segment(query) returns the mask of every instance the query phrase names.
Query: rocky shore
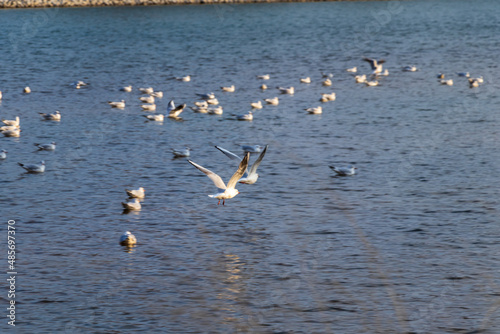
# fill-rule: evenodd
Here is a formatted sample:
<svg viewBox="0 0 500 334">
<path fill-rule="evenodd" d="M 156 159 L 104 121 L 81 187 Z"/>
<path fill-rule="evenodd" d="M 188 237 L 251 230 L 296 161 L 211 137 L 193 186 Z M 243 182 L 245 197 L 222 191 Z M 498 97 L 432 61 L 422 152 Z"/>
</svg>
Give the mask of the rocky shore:
<svg viewBox="0 0 500 334">
<path fill-rule="evenodd" d="M 88 7 L 111 6 L 140 6 L 163 5 L 201 4 L 243 3 L 259 3 L 282 2 L 302 2 L 325 1 L 342 1 L 340 0 L 0 0 L 0 8 L 36 8 L 59 7 Z"/>
</svg>

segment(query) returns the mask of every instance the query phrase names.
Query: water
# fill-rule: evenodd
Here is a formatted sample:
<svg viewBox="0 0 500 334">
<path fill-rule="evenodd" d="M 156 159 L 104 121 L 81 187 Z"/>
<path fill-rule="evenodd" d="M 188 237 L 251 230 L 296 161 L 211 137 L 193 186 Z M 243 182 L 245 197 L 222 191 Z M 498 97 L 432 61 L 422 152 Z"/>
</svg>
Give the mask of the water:
<svg viewBox="0 0 500 334">
<path fill-rule="evenodd" d="M 410 1 L 406 2 L 368 2 L 64 9 L 0 11 L 0 82 L 4 97 L 0 107 L 1 118 L 21 117 L 21 138 L 0 138 L 0 147 L 9 151 L 8 159 L 0 164 L 3 230 L 9 218 L 17 221 L 17 333 L 85 333 L 136 332 L 161 333 L 434 333 L 499 332 L 498 215 L 499 128 L 497 64 L 500 7 L 493 1 Z M 182 159 L 173 160 L 169 147 L 192 147 L 191 159 L 228 179 L 236 167 L 212 145 L 220 145 L 241 155 L 239 144 L 270 144 L 255 185 L 238 185 L 241 194 L 220 206 L 206 195 L 215 192 L 210 180 Z M 170 98 L 192 106 L 197 93 L 215 92 L 225 110 L 221 117 L 183 112 L 183 122 L 145 123 L 142 116 L 137 88 L 151 86 L 166 93 L 156 104 L 164 111 Z M 391 74 L 376 87 L 359 86 L 345 69 L 356 65 L 361 73 L 369 73 L 369 65 L 361 61 L 362 56 L 384 58 Z M 254 122 L 236 122 L 233 115 L 248 112 L 250 102 L 277 96 L 277 86 L 296 86 L 295 96 L 280 96 L 281 103 L 255 112 Z M 123 214 L 124 188 L 144 186 L 147 194 L 140 213 Z M 307 115 L 302 109 L 319 105 L 320 93 L 336 91 L 338 100 L 323 105 L 323 115 Z M 32 163 L 45 159 L 48 168 L 43 175 L 26 175 L 16 162 Z M 355 164 L 359 173 L 353 177 L 337 178 L 327 166 Z M 138 237 L 138 246 L 128 251 L 117 244 L 121 234 L 128 229 Z M 466 80 L 454 74 L 465 70 L 486 80 L 479 89 L 469 89 Z M 56 152 L 35 152 L 33 142 L 58 142 Z M 37 112 L 62 112 L 62 122 L 42 122 Z M 321 71 L 335 73 L 333 88 L 321 87 Z M 453 87 L 438 85 L 435 75 L 441 71 L 456 82 Z M 261 92 L 256 74 L 270 74 L 269 91 Z M 107 100 L 127 100 L 125 110 L 110 109 Z M 91 86 L 77 90 L 68 85 L 75 80 L 88 80 Z M 194 79 L 187 84 L 168 78 L 190 74 Z M 219 86 L 235 84 L 236 93 L 220 93 Z M 422 70 L 409 74 L 400 70 L 405 65 L 415 65 Z M 134 93 L 119 93 L 120 86 L 134 85 Z M 299 77 L 312 76 L 312 85 L 299 84 Z M 33 92 L 23 96 L 22 89 L 29 84 Z M 2 331 L 10 328 L 4 316 Z M 7 302 L 5 289 L 0 298 Z"/>
</svg>

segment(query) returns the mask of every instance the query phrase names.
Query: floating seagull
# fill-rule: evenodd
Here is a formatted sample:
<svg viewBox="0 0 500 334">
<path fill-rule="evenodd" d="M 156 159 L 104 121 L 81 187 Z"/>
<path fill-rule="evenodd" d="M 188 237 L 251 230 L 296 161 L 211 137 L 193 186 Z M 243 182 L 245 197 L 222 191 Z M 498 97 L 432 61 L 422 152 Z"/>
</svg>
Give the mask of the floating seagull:
<svg viewBox="0 0 500 334">
<path fill-rule="evenodd" d="M 56 148 L 56 142 L 50 142 L 52 143 L 44 144 L 34 143 L 34 145 L 38 147 L 39 150 L 52 151 L 54 151 Z"/>
<path fill-rule="evenodd" d="M 139 100 L 145 103 L 149 103 L 151 104 L 155 102 L 155 98 L 152 96 L 148 96 L 146 97 L 139 97 Z"/>
<path fill-rule="evenodd" d="M 416 66 L 405 66 L 404 68 L 403 66 L 403 71 L 406 72 L 414 72 L 418 70 Z"/>
<path fill-rule="evenodd" d="M 247 114 L 239 115 L 235 118 L 238 120 L 243 121 L 252 121 L 253 119 L 253 115 L 252 111 L 249 111 Z"/>
<path fill-rule="evenodd" d="M 459 73 L 455 73 L 460 77 L 468 77 L 466 78 L 470 77 L 470 73 L 468 72 L 457 72 Z"/>
<path fill-rule="evenodd" d="M 261 109 L 263 108 L 262 103 L 263 102 L 259 101 L 257 102 L 253 102 L 251 103 L 251 107 L 255 109 Z"/>
<path fill-rule="evenodd" d="M 83 81 L 76 81 L 71 84 L 71 86 L 74 86 L 76 90 L 77 89 L 81 89 L 79 88 L 89 85 Z"/>
<path fill-rule="evenodd" d="M 336 94 L 337 93 L 333 92 L 329 94 L 325 93 L 323 93 L 321 98 L 320 101 L 323 102 L 335 101 L 336 99 Z"/>
<path fill-rule="evenodd" d="M 149 94 L 148 95 L 153 93 L 154 91 L 155 90 L 151 87 L 147 87 L 149 88 L 139 88 L 139 92 L 140 91 L 145 94 Z"/>
<path fill-rule="evenodd" d="M 294 87 L 284 88 L 286 87 L 277 87 L 277 88 L 280 92 L 282 94 L 286 94 L 293 95 L 294 93 Z"/>
<path fill-rule="evenodd" d="M 277 105 L 279 104 L 279 100 L 278 97 L 275 97 L 271 99 L 264 99 L 264 101 L 268 104 L 273 105 Z"/>
<path fill-rule="evenodd" d="M 20 129 L 20 126 L 9 126 L 5 125 L 5 126 L 0 127 L 0 131 L 7 131 L 16 130 Z"/>
<path fill-rule="evenodd" d="M 137 239 L 136 238 L 131 232 L 127 231 L 120 237 L 120 245 L 125 246 L 132 246 L 136 244 L 137 243 Z"/>
<path fill-rule="evenodd" d="M 109 101 L 108 100 L 108 104 L 113 108 L 117 108 L 121 109 L 125 108 L 125 100 L 120 100 L 122 101 L 115 101 L 117 102 Z"/>
<path fill-rule="evenodd" d="M 123 87 L 119 90 L 121 91 L 126 92 L 131 92 L 132 90 L 132 86 L 130 85 L 128 86 Z"/>
<path fill-rule="evenodd" d="M 444 79 L 445 78 L 445 74 L 441 73 L 440 72 L 437 76 L 437 79 Z"/>
<path fill-rule="evenodd" d="M 479 83 L 481 84 L 485 81 L 484 80 L 482 76 L 474 79 Z"/>
<path fill-rule="evenodd" d="M 194 112 L 199 113 L 207 113 L 208 111 L 208 107 L 203 107 L 193 106 L 195 107 L 190 107 Z"/>
<path fill-rule="evenodd" d="M 365 83 L 367 81 L 366 76 L 367 75 L 362 74 L 364 75 L 359 75 L 355 76 L 355 79 L 356 83 Z"/>
<path fill-rule="evenodd" d="M 218 205 L 220 204 L 220 200 L 223 199 L 223 205 L 225 205 L 225 199 L 229 199 L 235 197 L 239 192 L 235 187 L 238 181 L 244 174 L 248 166 L 248 162 L 250 154 L 248 152 L 240 163 L 237 171 L 233 175 L 228 182 L 227 187 L 220 176 L 209 170 L 197 164 L 190 160 L 187 161 L 209 177 L 214 183 L 216 187 L 223 191 L 213 195 L 207 195 L 210 197 L 215 198 L 219 200 Z"/>
<path fill-rule="evenodd" d="M 249 184 L 255 184 L 259 176 L 256 172 L 258 167 L 260 164 L 266 152 L 268 145 L 266 145 L 266 146 L 252 166 L 248 172 L 248 167 L 247 169 L 243 175 L 241 179 L 239 179 L 238 183 Z M 233 160 L 238 161 L 238 162 L 242 160 L 240 157 L 233 153 L 221 147 L 217 146 L 214 146 L 228 157 Z"/>
<path fill-rule="evenodd" d="M 195 106 L 202 108 L 207 108 L 208 106 L 208 102 L 206 101 L 197 102 L 199 101 L 195 102 L 194 101 Z M 173 102 L 172 100 L 171 102 Z"/>
<path fill-rule="evenodd" d="M 135 199 L 125 202 L 123 202 L 121 203 L 125 210 L 130 211 L 137 210 L 141 210 L 141 206 L 142 207 L 138 199 L 137 198 L 133 198 Z"/>
<path fill-rule="evenodd" d="M 32 173 L 43 173 L 45 170 L 45 163 L 42 159 L 39 164 L 35 164 L 25 165 L 21 163 L 18 163 L 18 165 L 25 169 L 27 172 Z"/>
<path fill-rule="evenodd" d="M 21 132 L 20 128 L 17 128 L 17 129 L 2 131 L 2 134 L 6 137 L 20 137 L 20 132 Z"/>
<path fill-rule="evenodd" d="M 205 101 L 209 104 L 214 105 L 218 105 L 219 103 L 218 99 L 216 98 L 211 98 L 213 99 L 208 99 Z"/>
<path fill-rule="evenodd" d="M 163 122 L 164 120 L 164 115 L 162 114 L 157 114 L 153 115 L 142 115 L 142 116 L 151 121 Z"/>
<path fill-rule="evenodd" d="M 145 196 L 145 189 L 142 187 L 137 188 L 139 189 L 131 189 L 133 190 L 125 189 L 125 190 L 127 194 L 130 198 L 144 198 Z"/>
<path fill-rule="evenodd" d="M 9 152 L 3 149 L 1 150 L 0 151 L 0 160 L 3 160 L 7 158 L 7 154 Z"/>
<path fill-rule="evenodd" d="M 259 153 L 261 152 L 263 147 L 259 145 L 242 145 L 241 147 L 244 152 L 255 153 Z"/>
<path fill-rule="evenodd" d="M 319 106 L 315 108 L 308 108 L 303 110 L 306 110 L 308 113 L 313 114 L 321 114 L 322 112 L 322 108 L 323 107 Z"/>
<path fill-rule="evenodd" d="M 207 111 L 208 114 L 218 115 L 222 115 L 223 114 L 223 110 L 222 106 L 220 106 L 216 107 L 208 108 Z"/>
<path fill-rule="evenodd" d="M 188 147 L 184 148 L 186 149 L 174 149 L 172 148 L 171 150 L 173 154 L 176 158 L 181 157 L 189 157 L 190 155 L 190 150 L 192 150 Z"/>
<path fill-rule="evenodd" d="M 141 105 L 142 110 L 145 111 L 152 111 L 156 110 L 156 104 L 143 104 L 145 105 Z"/>
<path fill-rule="evenodd" d="M 150 94 L 150 96 L 158 98 L 163 98 L 163 92 L 159 91 L 158 92 L 154 92 Z"/>
<path fill-rule="evenodd" d="M 354 67 L 346 69 L 347 72 L 356 73 L 357 71 L 357 67 Z"/>
<path fill-rule="evenodd" d="M 54 111 L 56 112 L 51 114 L 43 113 L 39 113 L 42 117 L 45 120 L 49 120 L 60 121 L 61 119 L 61 115 L 59 111 Z"/>
<path fill-rule="evenodd" d="M 23 92 L 27 94 L 31 93 L 31 91 L 30 86 L 29 88 L 28 86 L 24 88 Z"/>
<path fill-rule="evenodd" d="M 225 92 L 233 92 L 235 91 L 235 87 L 233 84 L 232 86 L 226 87 L 221 87 L 221 90 Z"/>
<path fill-rule="evenodd" d="M 364 56 L 363 60 L 369 62 L 373 71 L 372 74 L 376 75 L 382 72 L 383 66 L 382 64 L 386 61 L 382 59 L 377 61 L 377 60 L 365 57 Z"/>
<path fill-rule="evenodd" d="M 270 75 L 268 74 L 264 75 L 257 75 L 257 78 L 263 80 L 268 80 L 270 79 Z"/>
<path fill-rule="evenodd" d="M 327 78 L 322 82 L 323 87 L 324 86 L 331 86 L 332 84 L 332 83 L 331 79 Z"/>
<path fill-rule="evenodd" d="M 266 90 L 268 88 L 267 85 L 263 84 L 260 86 L 261 91 L 262 90 Z"/>
<path fill-rule="evenodd" d="M 181 77 L 175 77 L 176 80 L 180 81 L 187 82 L 191 81 L 191 76 L 189 75 Z"/>
<path fill-rule="evenodd" d="M 353 166 L 347 167 L 341 167 L 329 166 L 332 170 L 336 172 L 338 176 L 351 176 L 355 174 L 356 173 L 355 171 L 357 168 Z"/>
<path fill-rule="evenodd" d="M 205 94 L 201 94 L 197 93 L 196 95 L 201 99 L 204 100 L 215 99 L 215 95 L 212 91 L 211 93 Z"/>
<path fill-rule="evenodd" d="M 451 86 L 453 85 L 453 80 L 451 79 L 447 79 L 449 80 L 440 80 L 440 82 L 442 85 L 446 85 Z"/>
<path fill-rule="evenodd" d="M 300 81 L 301 83 L 305 83 L 307 84 L 311 83 L 311 81 L 310 77 L 305 77 L 307 78 L 301 78 Z"/>
<path fill-rule="evenodd" d="M 183 104 L 178 106 L 173 109 L 170 110 L 169 113 L 168 117 L 172 118 L 176 118 L 183 112 L 185 107 L 186 107 L 186 104 Z"/>
<path fill-rule="evenodd" d="M 20 120 L 18 116 L 16 116 L 15 120 L 8 120 L 2 119 L 2 121 L 5 125 L 12 126 L 19 126 L 20 124 Z"/>
<path fill-rule="evenodd" d="M 0 101 L 3 97 L 2 91 L 1 90 L 0 93 Z"/>
<path fill-rule="evenodd" d="M 470 89 L 471 88 L 475 88 L 479 87 L 479 83 L 477 79 L 471 78 L 468 79 Z"/>
<path fill-rule="evenodd" d="M 376 81 L 367 81 L 365 82 L 366 86 L 372 87 L 374 86 L 378 86 L 379 82 L 375 80 Z"/>
</svg>

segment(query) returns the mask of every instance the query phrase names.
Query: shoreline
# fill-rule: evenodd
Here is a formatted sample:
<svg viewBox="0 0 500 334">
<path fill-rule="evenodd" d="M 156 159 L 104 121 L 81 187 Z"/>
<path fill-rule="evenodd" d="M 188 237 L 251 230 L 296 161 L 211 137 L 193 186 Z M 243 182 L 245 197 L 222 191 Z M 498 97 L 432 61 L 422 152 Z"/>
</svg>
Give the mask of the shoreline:
<svg viewBox="0 0 500 334">
<path fill-rule="evenodd" d="M 352 2 L 354 0 L 0 0 L 0 9 L 19 8 L 60 8 L 83 7 L 101 7 L 124 6 L 145 6 L 168 5 L 192 5 L 215 4 L 233 4 L 256 3 L 311 2 L 333 2 L 348 1 Z M 378 1 L 376 0 L 360 0 L 363 1 Z"/>
</svg>

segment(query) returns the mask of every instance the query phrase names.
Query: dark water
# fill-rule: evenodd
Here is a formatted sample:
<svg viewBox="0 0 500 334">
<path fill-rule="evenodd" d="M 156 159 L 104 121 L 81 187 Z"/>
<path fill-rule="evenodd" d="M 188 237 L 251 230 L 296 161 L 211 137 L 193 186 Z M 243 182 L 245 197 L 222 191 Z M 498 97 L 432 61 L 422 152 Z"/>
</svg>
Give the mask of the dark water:
<svg viewBox="0 0 500 334">
<path fill-rule="evenodd" d="M 21 138 L 0 138 L 0 148 L 9 150 L 8 159 L 0 163 L 0 202 L 5 236 L 8 218 L 17 221 L 17 333 L 406 333 L 498 333 L 500 303 L 498 174 L 500 157 L 498 75 L 500 8 L 495 1 L 370 2 L 29 10 L 0 11 L 0 88 L 5 96 L 0 106 L 1 118 L 21 117 Z M 193 160 L 220 174 L 226 180 L 236 167 L 212 146 L 218 144 L 239 154 L 239 144 L 270 144 L 255 185 L 239 185 L 241 194 L 220 206 L 206 195 L 215 192 L 212 182 L 183 159 L 173 160 L 169 148 L 191 146 Z M 167 120 L 162 124 L 144 123 L 137 88 L 151 86 L 166 93 L 156 104 L 163 112 L 170 98 L 192 106 L 197 93 L 215 92 L 225 111 L 221 117 L 183 112 L 183 122 Z M 384 58 L 391 74 L 377 87 L 359 86 L 345 69 L 356 65 L 360 73 L 369 73 L 369 65 L 361 61 L 361 56 Z M 281 103 L 255 112 L 254 122 L 236 122 L 233 115 L 248 112 L 250 102 L 277 96 L 277 86 L 296 86 L 295 96 L 280 96 Z M 120 202 L 125 199 L 125 188 L 144 186 L 147 194 L 140 213 L 123 214 Z M 319 105 L 320 93 L 337 92 L 337 100 L 323 105 L 323 115 L 307 115 L 302 109 Z M 45 159 L 48 170 L 42 175 L 25 174 L 16 162 L 33 163 Z M 336 178 L 327 165 L 357 165 L 357 176 Z M 118 245 L 120 235 L 128 229 L 137 236 L 138 246 L 129 251 Z M 454 73 L 467 71 L 486 80 L 475 90 Z M 41 122 L 38 112 L 62 111 L 62 122 Z M 58 142 L 56 152 L 35 152 L 33 142 Z M 270 73 L 269 91 L 261 92 L 255 75 Z M 438 85 L 435 75 L 441 71 L 456 82 L 452 87 Z M 335 73 L 333 87 L 321 87 L 321 71 Z M 127 100 L 125 110 L 110 109 L 106 100 Z M 69 83 L 83 79 L 91 85 L 76 91 Z M 194 78 L 188 84 L 168 78 L 189 74 Z M 220 93 L 219 86 L 235 84 L 236 93 Z M 405 65 L 415 65 L 421 70 L 411 74 L 400 70 Z M 134 93 L 119 93 L 120 86 L 134 85 Z M 299 77 L 311 76 L 311 85 L 299 84 Z M 28 84 L 33 92 L 26 96 L 20 92 Z M 7 306 L 7 285 L 0 296 Z M 10 329 L 3 314 L 2 331 Z"/>
</svg>

